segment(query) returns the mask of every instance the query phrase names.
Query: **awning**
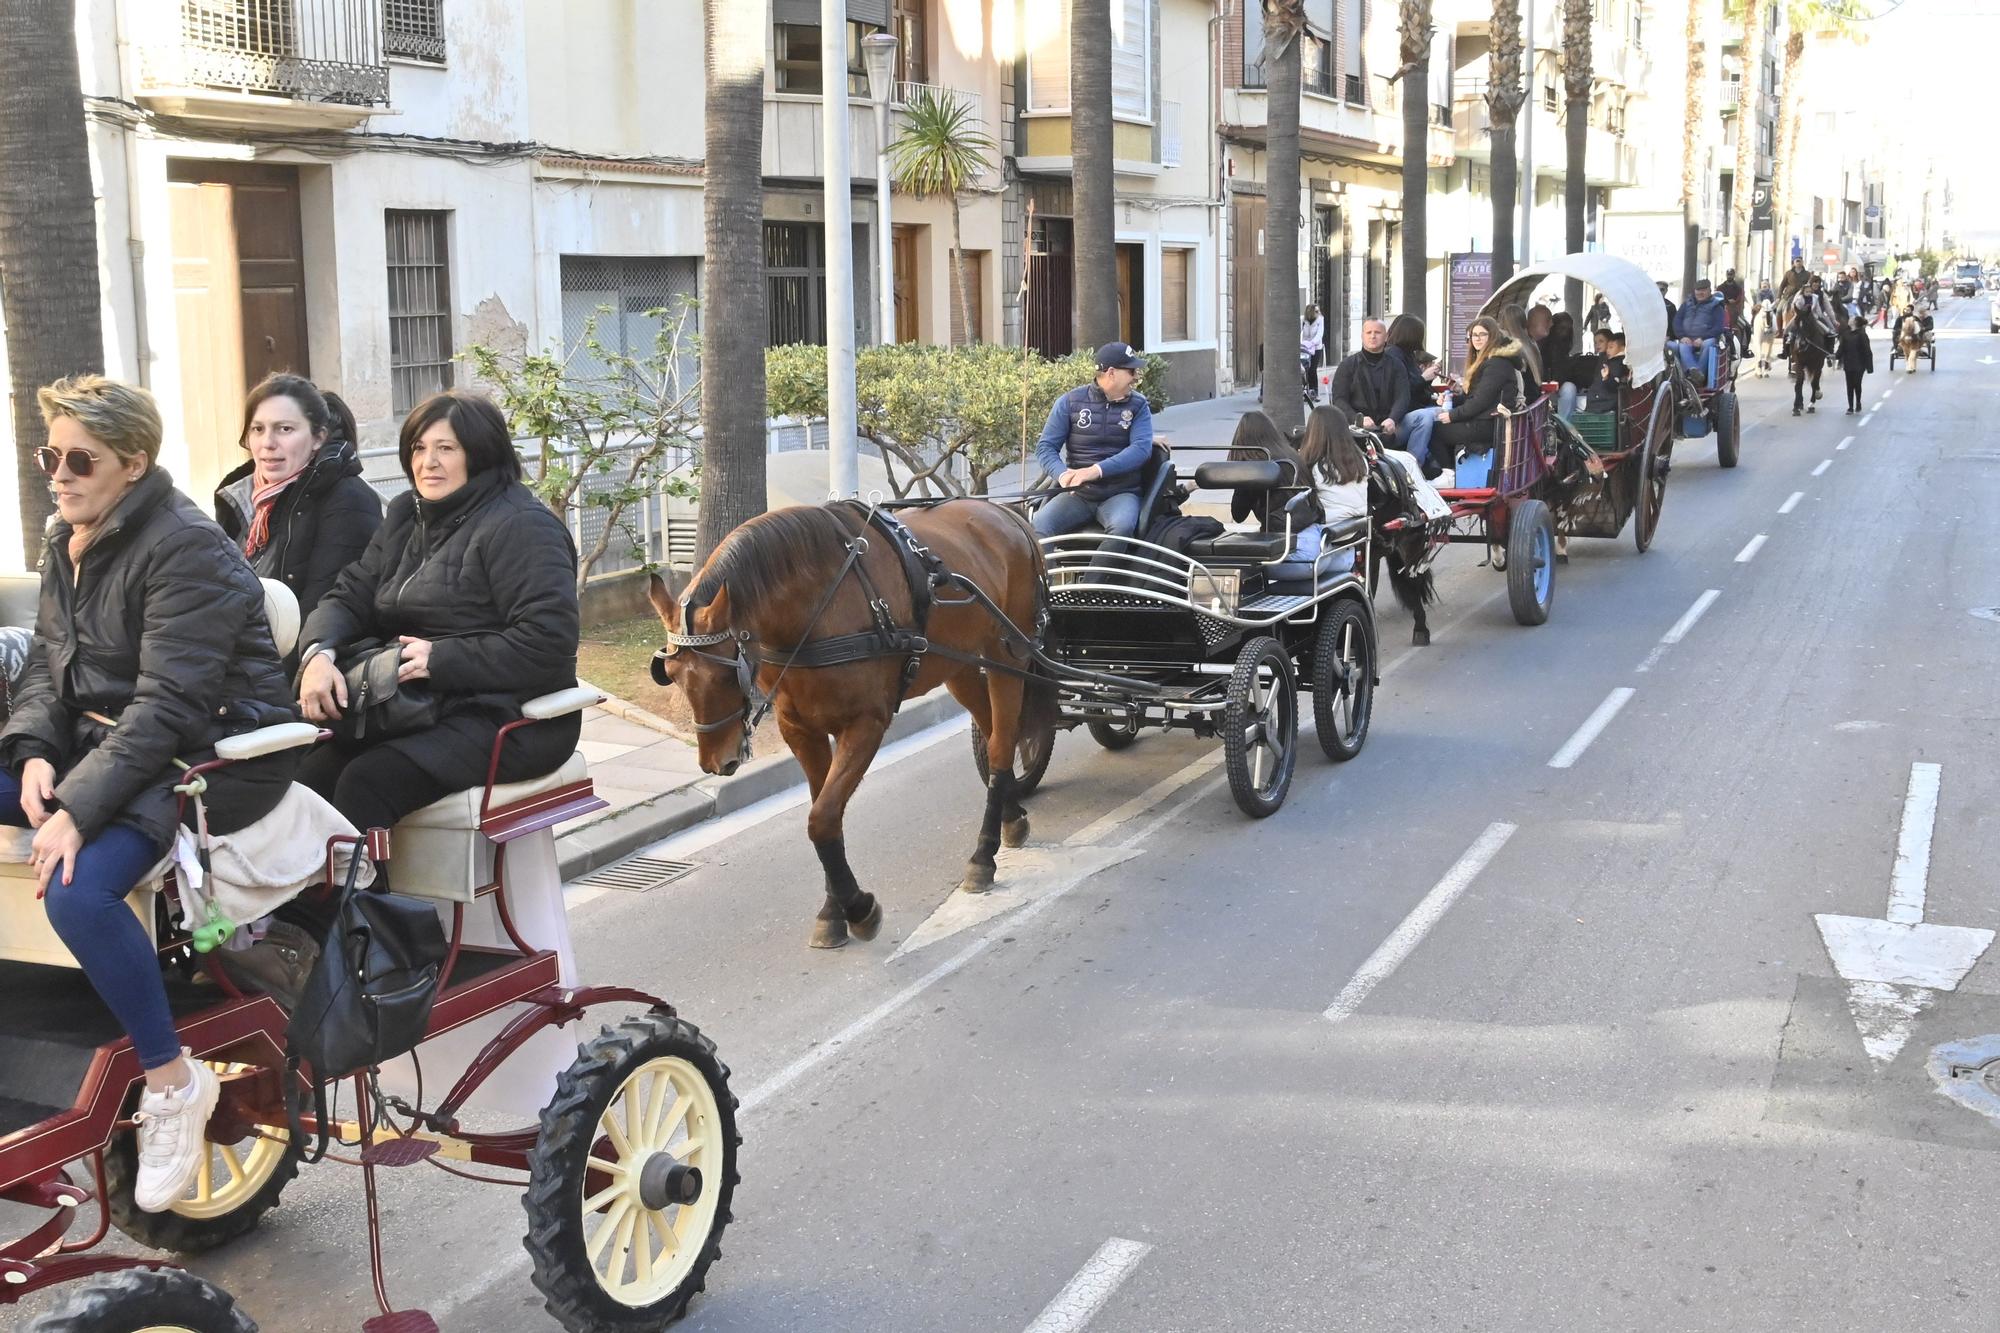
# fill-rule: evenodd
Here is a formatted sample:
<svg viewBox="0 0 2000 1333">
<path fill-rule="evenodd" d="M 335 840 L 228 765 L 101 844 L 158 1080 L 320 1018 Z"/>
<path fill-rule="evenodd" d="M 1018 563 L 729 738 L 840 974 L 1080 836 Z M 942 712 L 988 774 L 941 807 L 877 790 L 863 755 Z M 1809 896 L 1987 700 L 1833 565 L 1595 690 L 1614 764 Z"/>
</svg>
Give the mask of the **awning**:
<svg viewBox="0 0 2000 1333">
<path fill-rule="evenodd" d="M 1643 385 L 1664 372 L 1664 349 L 1668 334 L 1665 302 L 1654 281 L 1630 261 L 1602 252 L 1573 253 L 1517 272 L 1483 307 L 1481 314 L 1494 315 L 1507 304 L 1521 302 L 1549 278 L 1576 279 L 1603 295 L 1627 341 L 1626 359 L 1634 384 Z M 1584 310 L 1573 312 L 1581 333 L 1582 316 L 1593 299 L 1586 295 Z"/>
</svg>

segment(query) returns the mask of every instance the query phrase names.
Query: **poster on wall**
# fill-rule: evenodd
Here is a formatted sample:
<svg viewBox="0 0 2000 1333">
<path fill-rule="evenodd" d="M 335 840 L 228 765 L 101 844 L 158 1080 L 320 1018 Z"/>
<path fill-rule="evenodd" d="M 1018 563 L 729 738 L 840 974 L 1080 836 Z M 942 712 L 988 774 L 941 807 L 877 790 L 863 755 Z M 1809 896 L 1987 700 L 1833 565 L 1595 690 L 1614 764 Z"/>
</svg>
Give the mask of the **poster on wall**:
<svg viewBox="0 0 2000 1333">
<path fill-rule="evenodd" d="M 1470 326 L 1492 293 L 1493 283 L 1492 252 L 1459 252 L 1449 257 L 1447 343 L 1442 353 L 1449 373 L 1462 373 L 1466 363 L 1466 343 Z"/>
<path fill-rule="evenodd" d="M 1602 216 L 1603 249 L 1631 262 L 1655 280 L 1678 284 L 1682 278 L 1687 231 L 1684 215 L 1677 211 L 1607 211 Z"/>
</svg>

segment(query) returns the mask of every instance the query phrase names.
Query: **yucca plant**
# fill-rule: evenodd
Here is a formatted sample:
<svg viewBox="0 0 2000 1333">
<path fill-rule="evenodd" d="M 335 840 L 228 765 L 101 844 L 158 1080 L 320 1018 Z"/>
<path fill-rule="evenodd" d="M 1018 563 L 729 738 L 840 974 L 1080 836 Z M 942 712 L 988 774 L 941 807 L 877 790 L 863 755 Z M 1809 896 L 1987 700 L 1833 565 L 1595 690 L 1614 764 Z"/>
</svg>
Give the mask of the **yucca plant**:
<svg viewBox="0 0 2000 1333">
<path fill-rule="evenodd" d="M 906 106 L 902 131 L 887 149 L 896 186 L 917 197 L 946 197 L 950 203 L 952 222 L 951 270 L 953 291 L 960 323 L 969 341 L 979 341 L 979 332 L 972 327 L 964 285 L 960 193 L 983 170 L 987 155 L 996 151 L 995 141 L 983 131 L 972 104 L 948 90 L 922 88 Z"/>
</svg>

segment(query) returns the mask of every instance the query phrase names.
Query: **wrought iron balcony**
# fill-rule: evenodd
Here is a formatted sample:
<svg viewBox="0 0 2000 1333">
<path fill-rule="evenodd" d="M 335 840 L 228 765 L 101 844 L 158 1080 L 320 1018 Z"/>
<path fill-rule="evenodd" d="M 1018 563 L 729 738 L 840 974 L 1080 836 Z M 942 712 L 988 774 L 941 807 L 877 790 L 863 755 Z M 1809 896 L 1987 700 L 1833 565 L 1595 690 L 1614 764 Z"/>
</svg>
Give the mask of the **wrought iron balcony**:
<svg viewBox="0 0 2000 1333">
<path fill-rule="evenodd" d="M 140 96 L 170 114 L 262 124 L 342 127 L 357 124 L 389 101 L 389 72 L 385 57 L 382 0 L 181 0 L 146 7 L 138 27 Z"/>
</svg>

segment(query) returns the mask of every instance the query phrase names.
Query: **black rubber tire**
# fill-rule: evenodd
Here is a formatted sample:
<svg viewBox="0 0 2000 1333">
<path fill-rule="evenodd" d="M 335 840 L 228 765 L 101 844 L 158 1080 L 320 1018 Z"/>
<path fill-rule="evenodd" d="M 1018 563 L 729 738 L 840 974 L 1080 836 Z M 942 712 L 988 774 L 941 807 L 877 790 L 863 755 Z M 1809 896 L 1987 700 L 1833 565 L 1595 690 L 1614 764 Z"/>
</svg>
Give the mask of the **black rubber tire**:
<svg viewBox="0 0 2000 1333">
<path fill-rule="evenodd" d="M 1510 607 L 1518 624 L 1536 627 L 1547 622 L 1552 607 L 1555 587 L 1554 567 L 1555 533 L 1553 516 L 1545 503 L 1529 497 L 1517 503 L 1509 514 L 1506 547 L 1506 576 Z M 1535 565 L 1534 544 L 1537 531 L 1545 536 L 1549 574 L 1546 600 L 1537 595 L 1534 585 Z"/>
<path fill-rule="evenodd" d="M 124 1270 L 96 1278 L 76 1286 L 57 1306 L 27 1326 L 21 1333 L 137 1333 L 148 1329 L 171 1328 L 194 1333 L 258 1333 L 258 1326 L 223 1289 L 178 1268 Z"/>
<path fill-rule="evenodd" d="M 1088 732 L 1096 743 L 1105 750 L 1114 752 L 1126 749 L 1135 743 L 1139 735 L 1139 729 L 1135 726 L 1101 720 L 1092 720 L 1086 724 Z"/>
<path fill-rule="evenodd" d="M 1318 742 L 1329 760 L 1342 763 L 1357 757 L 1365 744 L 1371 715 L 1376 669 L 1376 647 L 1372 616 L 1363 602 L 1343 598 L 1328 605 L 1315 632 L 1311 691 Z M 1351 712 L 1353 723 L 1350 734 L 1342 736 L 1335 704 L 1352 686 Z M 1350 645 L 1346 660 L 1342 656 L 1343 639 Z"/>
<path fill-rule="evenodd" d="M 1052 759 L 1056 730 L 1052 723 L 1034 736 L 1020 736 L 1016 748 L 1017 793 L 1024 797 L 1033 793 L 1044 777 Z M 990 778 L 985 735 L 975 722 L 970 728 L 972 755 L 981 784 L 985 786 Z"/>
<path fill-rule="evenodd" d="M 1725 391 L 1717 394 L 1713 400 L 1713 428 L 1716 439 L 1717 458 L 1719 466 L 1725 469 L 1732 469 L 1738 466 L 1740 455 L 1741 428 L 1740 407 L 1734 392 Z"/>
<path fill-rule="evenodd" d="M 1250 639 L 1240 648 L 1227 693 L 1222 723 L 1225 765 L 1233 798 L 1245 814 L 1257 819 L 1269 816 L 1283 806 L 1296 765 L 1298 738 L 1298 706 L 1296 678 L 1290 657 L 1274 638 L 1259 636 Z M 1261 668 L 1269 668 L 1275 676 L 1273 703 L 1279 705 L 1276 767 L 1270 780 L 1260 787 L 1252 771 L 1248 732 L 1253 720 L 1253 692 Z"/>
<path fill-rule="evenodd" d="M 105 1153 L 106 1187 L 112 1222 L 125 1235 L 149 1248 L 186 1255 L 201 1254 L 254 1231 L 264 1214 L 276 1207 L 285 1188 L 299 1173 L 299 1154 L 288 1145 L 258 1188 L 237 1207 L 224 1214 L 207 1218 L 188 1217 L 172 1210 L 151 1214 L 138 1208 L 133 1196 L 137 1166 L 136 1133 L 116 1134 Z M 133 1105 L 126 1108 L 129 1116 L 136 1107 L 137 1088 Z"/>
<path fill-rule="evenodd" d="M 732 1218 L 730 1207 L 739 1176 L 735 1165 L 741 1138 L 736 1129 L 736 1099 L 728 1087 L 729 1069 L 719 1061 L 714 1044 L 690 1023 L 656 1010 L 605 1028 L 579 1048 L 577 1059 L 559 1077 L 553 1098 L 541 1114 L 538 1138 L 528 1158 L 530 1181 L 522 1200 L 530 1221 L 524 1244 L 533 1262 L 532 1281 L 545 1297 L 546 1309 L 569 1333 L 641 1333 L 681 1319 L 694 1295 L 703 1290 L 707 1272 L 721 1256 L 720 1237 Z M 659 1058 L 676 1058 L 699 1072 L 715 1100 L 723 1155 L 722 1170 L 702 1188 L 720 1190 L 712 1227 L 687 1274 L 675 1288 L 650 1304 L 638 1306 L 617 1301 L 604 1290 L 585 1248 L 582 1186 L 597 1142 L 599 1119 L 633 1071 Z"/>
</svg>

